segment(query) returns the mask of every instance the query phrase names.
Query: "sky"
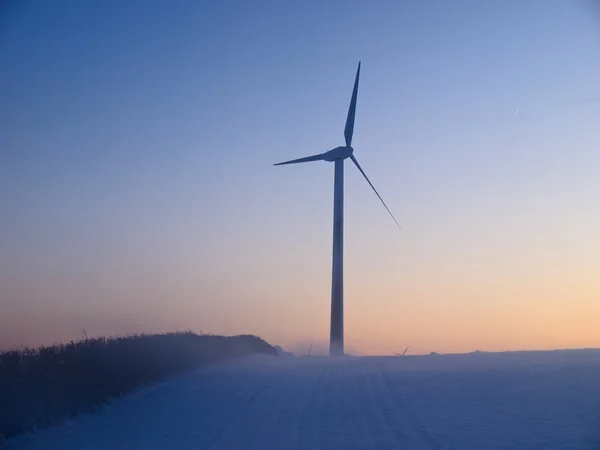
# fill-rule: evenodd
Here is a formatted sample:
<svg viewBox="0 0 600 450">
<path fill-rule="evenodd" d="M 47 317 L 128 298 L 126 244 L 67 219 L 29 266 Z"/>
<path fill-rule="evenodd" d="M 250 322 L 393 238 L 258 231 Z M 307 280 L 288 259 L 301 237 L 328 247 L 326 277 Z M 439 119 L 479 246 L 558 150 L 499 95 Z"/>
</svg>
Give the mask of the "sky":
<svg viewBox="0 0 600 450">
<path fill-rule="evenodd" d="M 600 200 L 598 119 L 600 112 L 600 17 L 588 1 L 510 0 L 484 3 L 474 0 L 281 2 L 114 0 L 23 1 L 4 2 L 0 8 L 0 348 L 40 345 L 92 336 L 183 330 L 224 334 L 253 334 L 299 353 L 328 345 L 330 309 L 333 187 L 333 164 L 321 162 L 273 168 L 273 163 L 323 152 L 343 144 L 343 130 L 358 60 L 362 62 L 353 145 L 357 159 L 403 227 L 400 232 L 357 169 L 347 163 L 345 186 L 345 333 L 347 350 L 357 354 L 391 354 L 410 345 L 412 353 L 600 347 Z"/>
</svg>

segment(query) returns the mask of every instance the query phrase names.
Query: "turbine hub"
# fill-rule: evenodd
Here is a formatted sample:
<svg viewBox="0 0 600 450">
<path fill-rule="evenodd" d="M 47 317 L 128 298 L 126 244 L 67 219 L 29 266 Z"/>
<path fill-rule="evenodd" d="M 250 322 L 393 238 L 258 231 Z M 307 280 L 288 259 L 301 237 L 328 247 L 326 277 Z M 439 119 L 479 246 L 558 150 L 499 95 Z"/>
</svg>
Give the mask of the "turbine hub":
<svg viewBox="0 0 600 450">
<path fill-rule="evenodd" d="M 325 153 L 323 159 L 326 161 L 332 162 L 336 160 L 341 160 L 345 159 L 349 157 L 353 154 L 353 148 L 350 146 L 340 146 Z"/>
</svg>

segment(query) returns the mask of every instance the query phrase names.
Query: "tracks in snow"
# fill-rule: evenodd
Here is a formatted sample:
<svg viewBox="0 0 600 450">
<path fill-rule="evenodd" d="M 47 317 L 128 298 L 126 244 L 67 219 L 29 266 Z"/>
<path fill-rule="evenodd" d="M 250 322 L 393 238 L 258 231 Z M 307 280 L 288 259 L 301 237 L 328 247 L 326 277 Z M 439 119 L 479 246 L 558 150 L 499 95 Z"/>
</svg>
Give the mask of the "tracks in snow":
<svg viewBox="0 0 600 450">
<path fill-rule="evenodd" d="M 595 382 L 600 364 L 574 367 L 579 377 L 557 376 L 557 370 L 540 364 L 527 370 L 520 366 L 510 371 L 502 368 L 492 371 L 484 367 L 432 365 L 416 358 L 296 358 L 252 357 L 217 365 L 143 389 L 138 393 L 113 402 L 102 412 L 77 417 L 67 424 L 8 441 L 8 448 L 28 450 L 49 449 L 121 450 L 156 449 L 188 450 L 279 449 L 303 450 L 392 449 L 565 448 L 590 448 L 599 422 L 600 384 Z M 539 380 L 544 375 L 545 390 L 570 389 L 567 397 L 542 395 Z M 527 409 L 528 400 L 537 402 L 536 410 Z"/>
</svg>

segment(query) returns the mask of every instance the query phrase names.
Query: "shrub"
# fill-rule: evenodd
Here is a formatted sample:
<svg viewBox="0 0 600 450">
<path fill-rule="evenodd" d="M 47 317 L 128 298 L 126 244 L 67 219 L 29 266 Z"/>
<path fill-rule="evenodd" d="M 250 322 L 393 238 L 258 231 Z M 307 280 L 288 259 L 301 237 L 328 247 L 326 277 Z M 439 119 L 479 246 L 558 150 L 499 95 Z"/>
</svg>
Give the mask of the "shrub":
<svg viewBox="0 0 600 450">
<path fill-rule="evenodd" d="M 141 385 L 220 360 L 256 353 L 277 355 L 276 349 L 258 337 L 249 335 L 230 337 L 196 334 L 188 331 L 174 333 L 107 338 L 97 338 L 33 349 L 28 348 L 0 353 L 0 440 L 31 429 L 52 425 L 106 401 L 112 397 L 120 396 Z"/>
</svg>

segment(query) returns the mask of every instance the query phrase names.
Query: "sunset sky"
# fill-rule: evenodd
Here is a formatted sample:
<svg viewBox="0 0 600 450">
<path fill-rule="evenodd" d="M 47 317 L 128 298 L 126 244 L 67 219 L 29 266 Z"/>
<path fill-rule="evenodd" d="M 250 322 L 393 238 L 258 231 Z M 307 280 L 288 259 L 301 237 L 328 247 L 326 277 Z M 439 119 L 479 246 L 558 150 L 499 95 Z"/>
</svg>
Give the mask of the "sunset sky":
<svg viewBox="0 0 600 450">
<path fill-rule="evenodd" d="M 274 344 L 303 353 L 310 343 L 326 347 L 329 335 L 334 164 L 323 162 L 273 168 L 273 163 L 325 151 L 343 144 L 343 130 L 357 63 L 363 60 L 354 137 L 355 155 L 401 224 L 400 232 L 356 168 L 346 164 L 345 239 L 345 327 L 347 351 L 362 354 L 388 354 L 410 345 L 412 353 L 600 347 L 600 19 L 586 1 L 536 0 L 478 1 L 228 1 L 15 1 L 0 5 L 0 348 L 78 339 L 83 328 L 92 336 L 189 329 L 222 334 L 257 334 Z"/>
</svg>

